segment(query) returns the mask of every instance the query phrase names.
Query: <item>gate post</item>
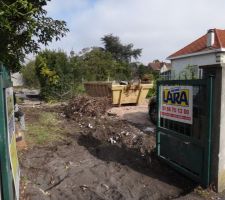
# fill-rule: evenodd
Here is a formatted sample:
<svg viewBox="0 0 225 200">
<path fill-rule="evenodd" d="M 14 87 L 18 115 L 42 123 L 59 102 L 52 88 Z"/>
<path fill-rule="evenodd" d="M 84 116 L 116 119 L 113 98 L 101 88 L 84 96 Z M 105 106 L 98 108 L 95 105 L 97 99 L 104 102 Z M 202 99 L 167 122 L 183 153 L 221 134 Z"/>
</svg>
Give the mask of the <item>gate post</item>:
<svg viewBox="0 0 225 200">
<path fill-rule="evenodd" d="M 208 129 L 207 136 L 205 137 L 206 141 L 205 140 L 206 146 L 205 155 L 206 153 L 205 160 L 205 166 L 208 166 L 204 168 L 206 170 L 203 172 L 203 176 L 204 184 L 206 187 L 209 186 L 209 185 L 211 181 L 211 169 L 212 171 L 211 162 L 211 155 L 212 137 L 213 115 L 213 92 L 214 76 L 209 76 L 209 78 L 207 80 L 207 86 L 208 106 L 207 104 L 208 108 Z"/>
<path fill-rule="evenodd" d="M 219 149 L 218 156 L 218 169 L 217 176 L 219 176 L 215 178 L 217 178 L 217 188 L 218 192 L 221 192 L 225 190 L 225 64 L 221 64 L 222 67 L 221 72 L 221 86 L 218 86 L 218 88 L 221 87 L 221 95 L 220 99 L 221 99 L 220 116 L 220 120 L 219 125 L 220 129 L 218 137 L 218 151 Z M 217 87 L 214 88 L 217 89 Z"/>
</svg>

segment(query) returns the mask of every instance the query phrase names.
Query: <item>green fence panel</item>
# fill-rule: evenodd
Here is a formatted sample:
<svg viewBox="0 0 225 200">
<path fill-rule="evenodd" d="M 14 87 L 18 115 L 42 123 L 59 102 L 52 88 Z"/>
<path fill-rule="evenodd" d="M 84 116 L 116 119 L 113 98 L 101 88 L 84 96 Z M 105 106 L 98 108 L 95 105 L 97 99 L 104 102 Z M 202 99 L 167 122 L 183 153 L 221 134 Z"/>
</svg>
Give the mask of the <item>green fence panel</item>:
<svg viewBox="0 0 225 200">
<path fill-rule="evenodd" d="M 6 89 L 12 87 L 12 83 L 11 81 L 10 74 L 7 70 L 3 65 L 0 65 L 0 159 L 1 175 L 0 173 L 1 181 L 1 192 L 2 192 L 1 196 L 3 200 L 11 200 L 18 199 L 19 195 L 16 196 L 15 190 L 15 186 L 13 177 L 11 164 L 10 160 L 9 143 L 9 137 L 8 132 L 9 132 L 8 128 L 7 113 L 6 104 L 7 106 L 6 99 Z M 14 116 L 14 112 L 12 110 L 13 114 Z M 13 106 L 12 109 L 14 110 Z"/>
</svg>

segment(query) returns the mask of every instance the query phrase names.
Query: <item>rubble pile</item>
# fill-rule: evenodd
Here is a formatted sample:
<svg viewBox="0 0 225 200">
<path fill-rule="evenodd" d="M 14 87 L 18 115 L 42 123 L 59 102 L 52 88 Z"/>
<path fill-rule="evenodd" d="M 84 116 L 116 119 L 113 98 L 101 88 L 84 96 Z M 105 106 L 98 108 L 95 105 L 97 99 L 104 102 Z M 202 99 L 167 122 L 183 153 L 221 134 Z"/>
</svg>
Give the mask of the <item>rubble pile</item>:
<svg viewBox="0 0 225 200">
<path fill-rule="evenodd" d="M 125 112 L 120 112 L 120 116 L 111 111 L 112 106 L 111 99 L 104 97 L 77 96 L 66 103 L 49 107 L 42 106 L 45 111 L 52 112 L 57 112 L 59 117 L 67 118 L 68 121 L 73 123 L 76 128 L 76 132 L 87 136 L 92 137 L 101 142 L 137 150 L 141 152 L 141 156 L 147 154 L 151 152 L 155 149 L 155 128 L 148 126 L 146 127 L 144 123 L 142 128 L 137 126 L 133 123 L 121 118 L 121 113 L 124 115 Z M 139 115 L 136 114 L 136 122 L 140 122 Z M 128 111 L 135 108 L 126 107 L 124 110 Z M 137 108 L 135 114 L 140 112 Z M 134 114 L 134 112 L 130 112 L 130 116 Z"/>
<path fill-rule="evenodd" d="M 122 147 L 122 146 L 131 149 L 135 149 L 139 151 L 143 155 L 150 153 L 155 147 L 155 138 L 154 134 L 146 134 L 142 131 L 128 122 L 124 121 L 120 119 L 116 116 L 112 115 L 107 112 L 111 105 L 111 101 L 107 98 L 97 97 L 81 96 L 77 96 L 68 103 L 64 108 L 64 115 L 68 118 L 74 120 L 74 123 L 77 123 L 78 132 L 89 137 L 94 138 L 98 141 L 109 143 L 115 145 Z"/>
<path fill-rule="evenodd" d="M 115 145 L 115 144 L 119 146 L 137 150 L 141 152 L 142 156 L 143 155 L 148 152 L 149 154 L 155 147 L 155 138 L 154 134 L 146 134 L 139 129 L 125 121 L 122 121 L 116 117 L 104 115 L 99 118 L 93 117 L 85 117 L 85 116 L 78 118 L 75 119 L 78 126 L 80 130 L 78 131 L 84 135 L 88 135 L 88 136 L 104 143 L 109 143 Z"/>
<path fill-rule="evenodd" d="M 83 117 L 81 116 L 85 115 L 84 116 L 94 117 L 98 117 L 105 114 L 107 110 L 111 107 L 111 99 L 104 97 L 98 97 L 82 96 L 78 96 L 74 98 L 69 102 L 69 103 L 64 109 L 64 113 L 66 116 L 66 117 L 74 119 L 72 118 L 79 116 Z"/>
</svg>

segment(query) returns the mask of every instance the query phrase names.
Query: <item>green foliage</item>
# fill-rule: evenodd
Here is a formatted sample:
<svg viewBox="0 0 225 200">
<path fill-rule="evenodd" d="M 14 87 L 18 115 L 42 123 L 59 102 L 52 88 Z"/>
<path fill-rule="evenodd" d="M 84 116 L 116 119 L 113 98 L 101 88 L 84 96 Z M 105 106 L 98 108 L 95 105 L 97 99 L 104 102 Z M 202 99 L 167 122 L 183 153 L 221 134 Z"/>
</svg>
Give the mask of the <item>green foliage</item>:
<svg viewBox="0 0 225 200">
<path fill-rule="evenodd" d="M 25 86 L 31 88 L 38 88 L 40 87 L 38 78 L 36 73 L 35 62 L 36 61 L 30 61 L 28 64 L 22 67 L 21 72 L 23 77 L 24 83 Z"/>
<path fill-rule="evenodd" d="M 153 80 L 153 88 L 149 89 L 149 91 L 147 95 L 148 98 L 150 98 L 156 95 L 156 83 L 159 78 L 159 73 L 155 71 L 154 71 L 148 67 L 144 65 L 139 65 L 137 70 L 137 74 L 139 78 L 143 81 L 150 81 L 152 82 Z"/>
<path fill-rule="evenodd" d="M 102 39 L 105 49 L 105 51 L 110 52 L 115 60 L 122 62 L 126 62 L 130 63 L 132 58 L 136 59 L 141 56 L 142 49 L 133 49 L 133 44 L 131 44 L 123 45 L 120 41 L 119 37 L 115 36 L 114 36 L 111 34 L 107 35 L 105 35 Z"/>
<path fill-rule="evenodd" d="M 128 79 L 130 76 L 130 69 L 128 64 L 124 62 L 119 62 L 115 60 L 110 52 L 104 51 L 100 49 L 95 49 L 90 52 L 86 53 L 85 55 L 81 57 L 79 61 L 79 65 L 82 76 L 85 80 L 86 81 L 101 81 L 112 80 L 116 79 L 117 80 L 121 80 Z"/>
<path fill-rule="evenodd" d="M 46 50 L 42 52 L 36 57 L 35 65 L 36 67 L 36 71 L 40 84 L 41 92 L 41 96 L 46 100 L 67 98 L 70 93 L 73 82 L 72 80 L 73 76 L 72 77 L 73 72 L 70 64 L 68 56 L 64 52 L 60 51 L 56 52 L 57 51 L 52 51 Z"/>
<path fill-rule="evenodd" d="M 186 66 L 184 70 L 182 70 L 179 74 L 179 79 L 190 80 L 199 78 L 198 77 L 198 67 L 196 66 L 189 65 L 187 66 Z"/>
<path fill-rule="evenodd" d="M 109 77 L 110 77 L 112 70 L 110 70 L 114 68 L 115 63 L 110 53 L 106 52 L 103 51 L 98 49 L 95 49 L 90 52 L 85 54 L 83 57 L 81 63 L 80 61 L 80 66 L 82 66 L 82 74 L 86 81 L 100 81 L 105 80 Z"/>
<path fill-rule="evenodd" d="M 24 98 L 22 97 L 17 97 L 16 95 L 16 103 L 18 104 L 22 104 L 24 102 Z"/>
<path fill-rule="evenodd" d="M 117 37 L 111 36 L 105 36 L 106 41 L 105 45 L 106 45 L 105 49 L 100 47 L 88 48 L 82 50 L 81 55 L 76 55 L 72 51 L 68 57 L 64 52 L 60 51 L 56 52 L 56 51 L 45 50 L 45 51 L 39 53 L 35 60 L 36 71 L 40 84 L 41 92 L 41 96 L 46 100 L 65 99 L 84 91 L 84 89 L 81 85 L 84 81 L 88 81 L 125 80 L 129 80 L 132 75 L 132 63 L 130 63 L 131 58 L 135 58 L 139 57 L 141 53 L 141 49 L 133 49 L 133 44 L 126 45 L 122 45 Z M 110 40 L 110 37 L 114 42 L 111 47 L 111 42 L 108 43 L 108 39 Z M 115 48 L 110 48 L 115 44 Z M 118 47 L 118 51 L 114 51 L 117 49 Z"/>
<path fill-rule="evenodd" d="M 139 78 L 143 80 L 144 78 L 145 80 L 145 76 L 150 76 L 148 77 L 152 80 L 155 78 L 156 74 L 157 73 L 153 71 L 153 70 L 146 66 L 142 64 L 143 65 L 139 65 L 137 70 L 137 74 Z"/>
<path fill-rule="evenodd" d="M 81 83 L 77 83 L 74 91 L 73 92 L 74 95 L 80 94 L 84 94 L 85 93 L 85 89 L 83 84 Z"/>
<path fill-rule="evenodd" d="M 158 81 L 154 80 L 153 83 L 153 88 L 150 88 L 147 95 L 147 98 L 152 98 L 150 97 L 156 96 L 156 86 L 157 88 L 156 82 Z"/>
<path fill-rule="evenodd" d="M 149 91 L 147 95 L 147 98 L 152 98 L 150 97 L 156 96 L 157 86 L 157 82 L 159 79 L 159 74 L 156 72 L 154 72 L 152 73 L 153 77 L 153 88 L 149 89 Z"/>
<path fill-rule="evenodd" d="M 53 19 L 47 16 L 47 12 L 44 8 L 50 0 L 2 0 L 0 3 L 0 48 L 1 50 L 0 59 L 5 65 L 9 67 L 11 71 L 18 71 L 21 67 L 21 63 L 25 59 L 25 54 L 32 53 L 37 53 L 40 48 L 40 44 L 46 45 L 54 39 L 58 40 L 65 35 L 68 30 L 66 27 L 66 22 Z"/>
</svg>

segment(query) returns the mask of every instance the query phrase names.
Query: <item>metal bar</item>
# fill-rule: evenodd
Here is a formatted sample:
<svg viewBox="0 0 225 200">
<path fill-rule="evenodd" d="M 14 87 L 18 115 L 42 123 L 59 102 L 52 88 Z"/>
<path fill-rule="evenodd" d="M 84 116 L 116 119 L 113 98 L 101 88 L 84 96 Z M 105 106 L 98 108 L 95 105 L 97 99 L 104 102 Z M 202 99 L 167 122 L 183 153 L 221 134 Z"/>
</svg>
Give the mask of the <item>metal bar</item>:
<svg viewBox="0 0 225 200">
<path fill-rule="evenodd" d="M 167 133 L 165 134 L 171 135 L 180 139 L 182 139 L 186 141 L 191 142 L 194 144 L 199 145 L 197 146 L 203 147 L 203 145 L 201 141 L 195 138 L 193 138 L 189 136 L 179 133 L 176 132 L 171 130 L 160 127 L 158 127 L 158 132 Z"/>
<path fill-rule="evenodd" d="M 194 85 L 192 86 L 198 85 L 196 86 L 201 85 L 207 85 L 207 79 L 199 79 L 195 80 L 162 80 L 158 81 L 158 84 L 161 85 Z"/>
<path fill-rule="evenodd" d="M 164 161 L 164 162 L 168 164 L 172 167 L 174 168 L 181 173 L 184 174 L 190 178 L 194 180 L 199 182 L 201 181 L 199 176 L 198 176 L 194 174 L 190 171 L 177 164 L 174 162 L 167 159 L 162 156 L 159 156 L 160 159 Z"/>
<path fill-rule="evenodd" d="M 158 81 L 157 82 L 157 113 L 158 111 L 157 119 L 157 123 L 156 138 L 156 142 L 157 154 L 159 157 L 160 153 L 160 142 L 159 129 L 158 129 L 160 126 L 160 107 L 159 109 L 161 98 L 161 94 L 160 85 Z"/>
</svg>

